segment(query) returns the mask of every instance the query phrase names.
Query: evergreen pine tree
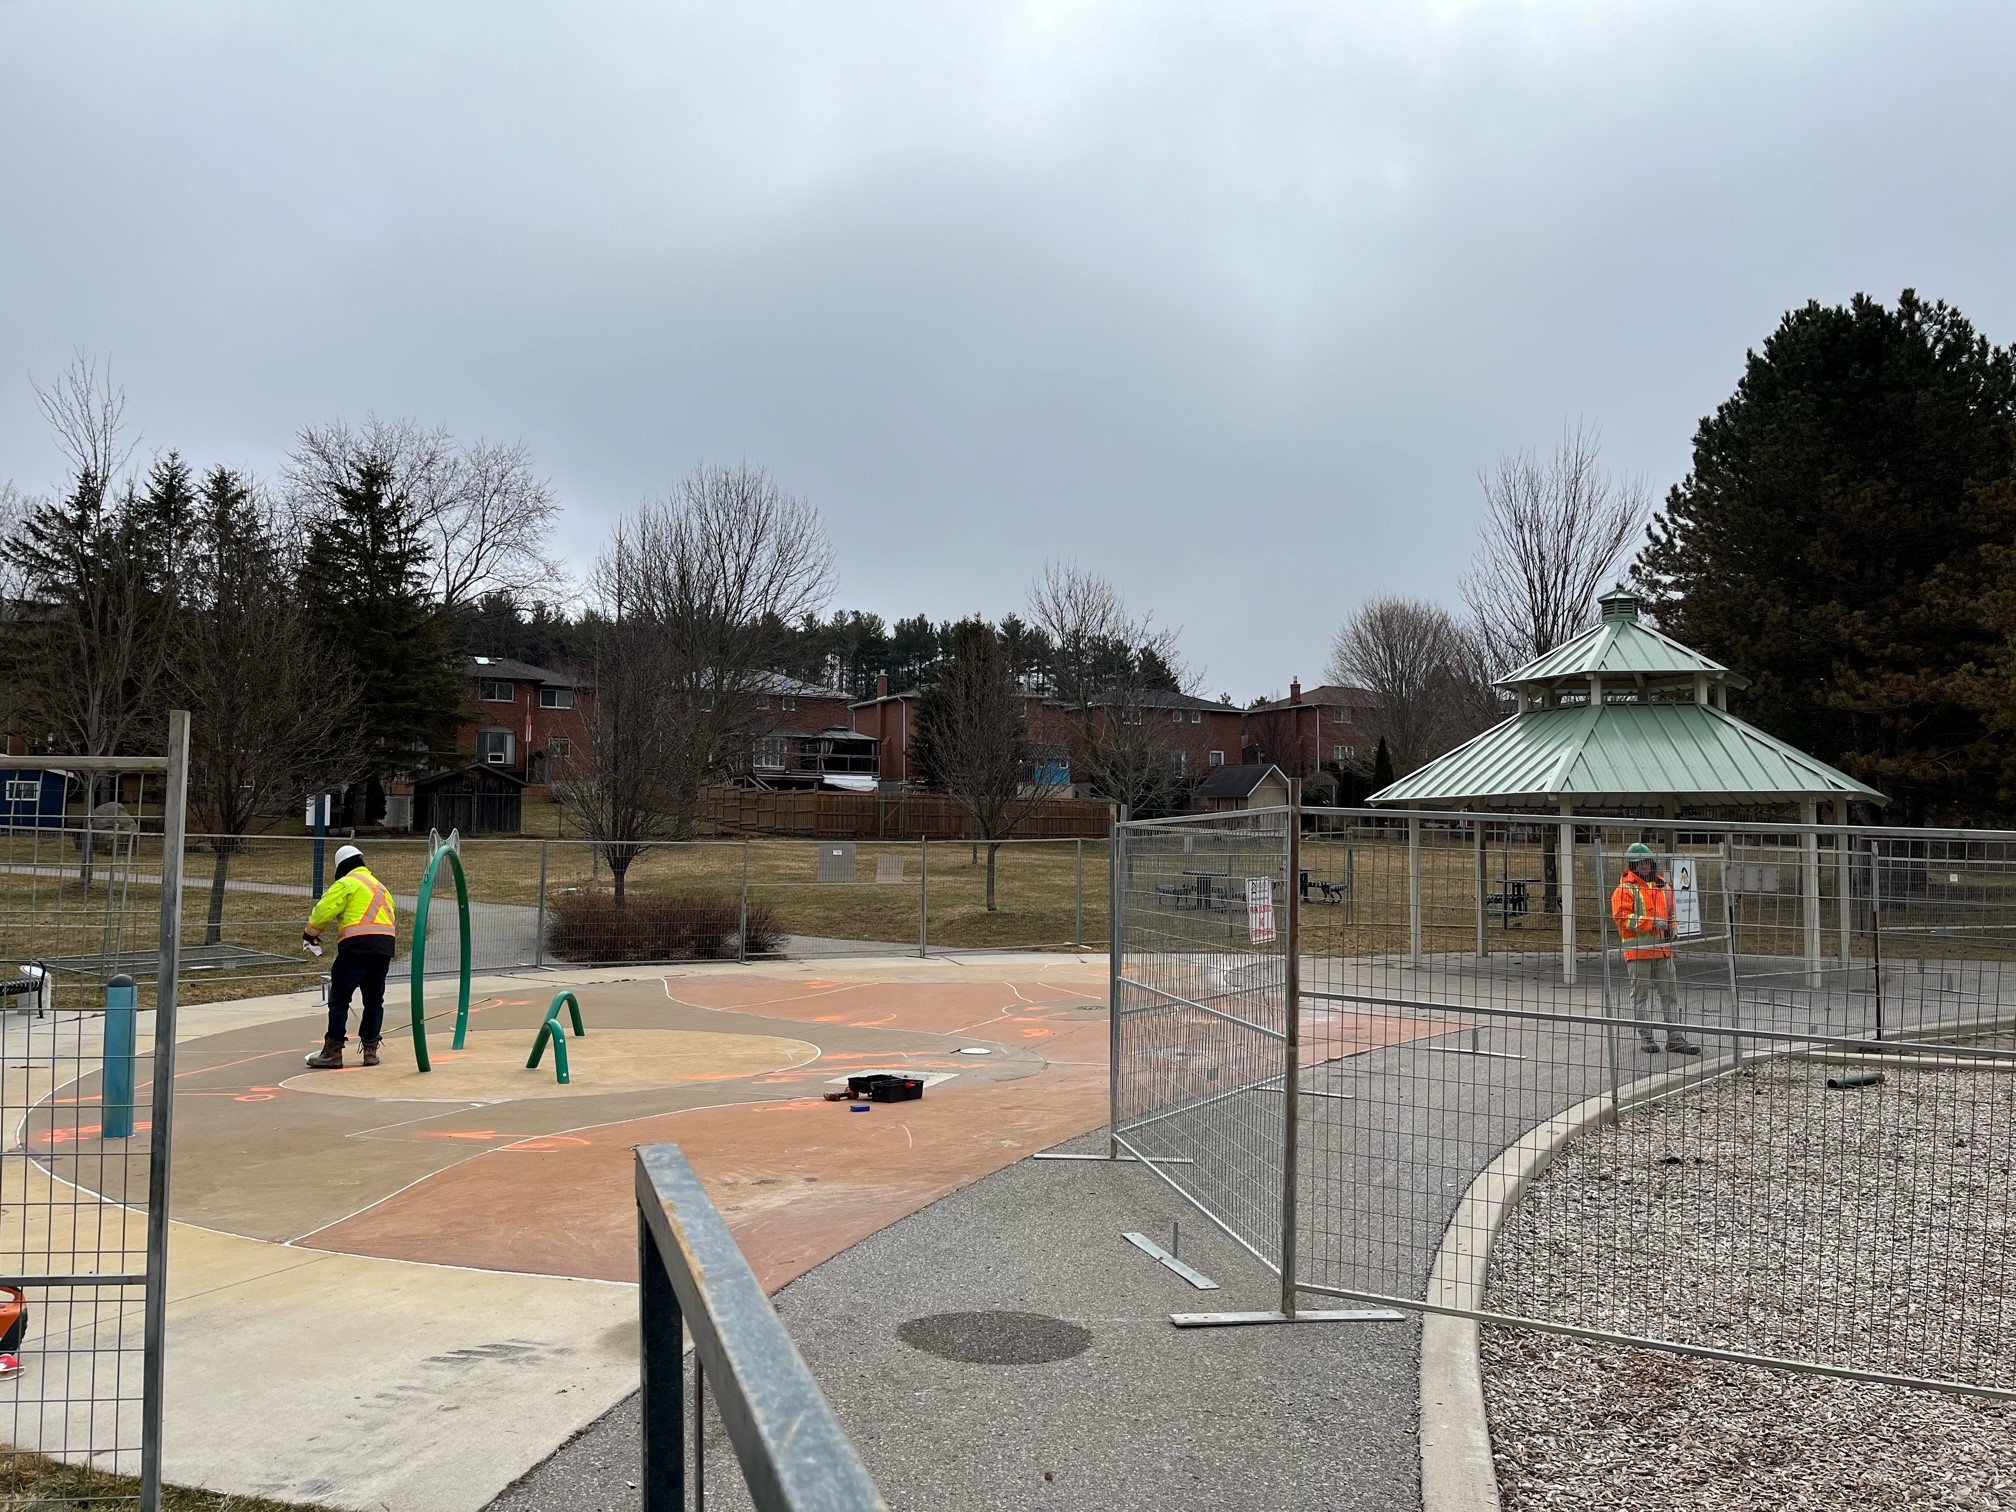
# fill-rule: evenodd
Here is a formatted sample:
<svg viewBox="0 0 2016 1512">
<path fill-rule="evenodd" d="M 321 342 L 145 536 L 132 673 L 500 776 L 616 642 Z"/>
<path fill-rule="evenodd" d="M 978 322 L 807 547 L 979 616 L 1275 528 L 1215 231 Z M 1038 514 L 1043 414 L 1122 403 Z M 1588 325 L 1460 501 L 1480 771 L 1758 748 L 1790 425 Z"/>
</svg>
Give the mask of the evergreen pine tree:
<svg viewBox="0 0 2016 1512">
<path fill-rule="evenodd" d="M 451 750 L 464 685 L 450 616 L 428 592 L 430 551 L 411 512 L 392 486 L 392 471 L 382 460 L 368 457 L 351 465 L 330 490 L 331 508 L 311 523 L 301 585 L 324 649 L 350 666 L 360 690 L 357 716 L 372 776 L 381 778 L 419 766 L 429 751 Z"/>
<path fill-rule="evenodd" d="M 1663 627 L 1753 680 L 1731 705 L 1747 718 L 1901 799 L 1892 815 L 1916 821 L 1930 810 L 1965 814 L 1992 803 L 1999 764 L 1970 670 L 1996 660 L 2006 639 L 1994 623 L 1988 597 L 2000 574 L 1997 545 L 2016 538 L 2016 353 L 1991 346 L 1956 310 L 1906 291 L 1894 310 L 1859 294 L 1846 308 L 1811 304 L 1787 314 L 1761 351 L 1750 353 L 1737 391 L 1696 429 L 1691 473 L 1668 494 L 1639 573 L 1661 598 Z"/>
<path fill-rule="evenodd" d="M 1375 750 L 1371 783 L 1373 792 L 1377 792 L 1392 784 L 1396 780 L 1392 759 L 1386 740 L 1383 735 L 1378 740 Z"/>
</svg>

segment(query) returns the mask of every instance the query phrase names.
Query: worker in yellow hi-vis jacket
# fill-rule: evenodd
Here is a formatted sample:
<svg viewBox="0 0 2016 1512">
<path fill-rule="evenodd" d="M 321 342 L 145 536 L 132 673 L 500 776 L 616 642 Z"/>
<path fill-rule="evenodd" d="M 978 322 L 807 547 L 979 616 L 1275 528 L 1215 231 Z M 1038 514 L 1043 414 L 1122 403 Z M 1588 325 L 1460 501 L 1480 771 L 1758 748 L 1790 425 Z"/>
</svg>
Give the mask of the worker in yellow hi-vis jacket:
<svg viewBox="0 0 2016 1512">
<path fill-rule="evenodd" d="M 313 908 L 303 935 L 304 942 L 319 955 L 324 930 L 335 925 L 338 951 L 331 966 L 326 1037 L 321 1051 L 306 1058 L 308 1068 L 341 1069 L 352 994 L 361 990 L 363 1006 L 359 1027 L 364 1066 L 378 1066 L 387 976 L 396 947 L 395 912 L 392 896 L 364 865 L 363 853 L 351 844 L 337 850 L 334 881 Z"/>
</svg>

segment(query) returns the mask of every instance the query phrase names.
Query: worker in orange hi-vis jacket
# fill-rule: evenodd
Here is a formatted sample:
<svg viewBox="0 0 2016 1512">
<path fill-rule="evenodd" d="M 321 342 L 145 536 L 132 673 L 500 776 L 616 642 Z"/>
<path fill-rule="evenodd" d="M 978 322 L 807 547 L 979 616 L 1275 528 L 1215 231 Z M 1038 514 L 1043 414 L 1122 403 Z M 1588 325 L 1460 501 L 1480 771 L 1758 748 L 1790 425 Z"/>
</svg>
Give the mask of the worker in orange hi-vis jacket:
<svg viewBox="0 0 2016 1512">
<path fill-rule="evenodd" d="M 316 1069 L 342 1069 L 351 995 L 361 990 L 363 1008 L 359 1026 L 364 1066 L 378 1066 L 387 974 L 396 949 L 395 912 L 392 896 L 365 866 L 362 852 L 348 844 L 336 852 L 335 880 L 312 910 L 302 940 L 319 956 L 323 930 L 333 924 L 337 930 L 337 953 L 330 972 L 327 1033 L 321 1051 L 306 1058 L 306 1066 Z"/>
<path fill-rule="evenodd" d="M 1634 1017 L 1638 1020 L 1641 1046 L 1646 1053 L 1658 1053 L 1661 1048 L 1648 1009 L 1654 990 L 1659 995 L 1661 1016 L 1670 1024 L 1681 1012 L 1673 943 L 1673 894 L 1666 878 L 1658 871 L 1656 856 L 1647 844 L 1635 843 L 1626 849 L 1626 869 L 1611 897 L 1611 912 L 1621 941 L 1630 985 Z M 1700 1055 L 1701 1049 L 1675 1029 L 1668 1029 L 1665 1051 L 1683 1055 Z"/>
</svg>

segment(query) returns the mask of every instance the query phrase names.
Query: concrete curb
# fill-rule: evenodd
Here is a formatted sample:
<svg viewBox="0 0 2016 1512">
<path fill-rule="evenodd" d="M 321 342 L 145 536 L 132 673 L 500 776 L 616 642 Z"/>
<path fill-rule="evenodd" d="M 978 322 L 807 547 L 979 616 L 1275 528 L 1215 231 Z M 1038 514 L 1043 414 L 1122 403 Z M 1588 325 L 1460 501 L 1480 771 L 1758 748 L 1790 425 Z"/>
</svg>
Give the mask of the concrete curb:
<svg viewBox="0 0 2016 1512">
<path fill-rule="evenodd" d="M 1419 1396 L 1422 1512 L 1498 1512 L 1500 1502 L 1482 1383 L 1478 1323 L 1446 1313 L 1423 1312 Z M 1425 1298 L 1431 1306 L 1476 1310 L 1482 1306 L 1491 1249 L 1505 1218 L 1558 1151 L 1584 1130 L 1612 1120 L 1612 1095 L 1606 1091 L 1582 1101 L 1532 1129 L 1500 1153 L 1466 1190 L 1449 1222 L 1432 1267 Z M 1618 1106 L 1628 1107 L 1736 1068 L 1732 1058 L 1716 1067 L 1685 1068 L 1641 1078 L 1618 1090 Z"/>
</svg>

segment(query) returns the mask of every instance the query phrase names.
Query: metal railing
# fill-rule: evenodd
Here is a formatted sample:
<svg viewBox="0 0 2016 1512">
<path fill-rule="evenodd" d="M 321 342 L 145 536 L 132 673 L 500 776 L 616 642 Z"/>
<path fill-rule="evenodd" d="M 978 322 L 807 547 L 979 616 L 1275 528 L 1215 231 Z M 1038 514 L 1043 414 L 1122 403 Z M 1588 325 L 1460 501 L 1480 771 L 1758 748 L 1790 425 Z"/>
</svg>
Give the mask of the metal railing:
<svg viewBox="0 0 2016 1512">
<path fill-rule="evenodd" d="M 642 1512 L 679 1512 L 705 1509 L 705 1408 L 709 1386 L 756 1512 L 885 1512 L 887 1507 L 692 1167 L 675 1144 L 638 1147 L 636 1169 L 640 1254 Z M 681 1327 L 691 1336 L 694 1360 L 692 1390 L 686 1390 Z"/>
</svg>

